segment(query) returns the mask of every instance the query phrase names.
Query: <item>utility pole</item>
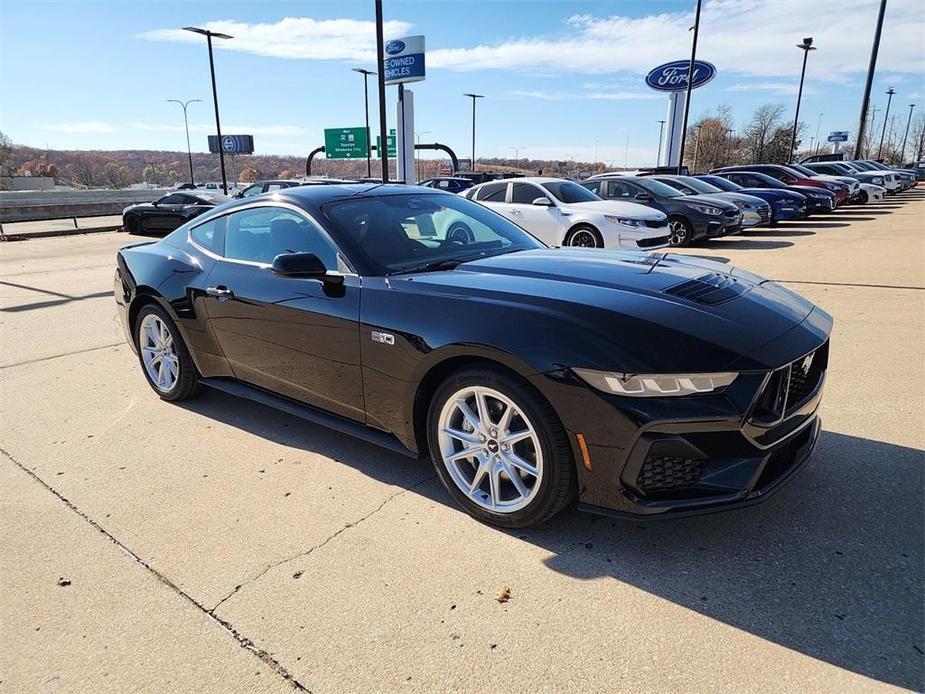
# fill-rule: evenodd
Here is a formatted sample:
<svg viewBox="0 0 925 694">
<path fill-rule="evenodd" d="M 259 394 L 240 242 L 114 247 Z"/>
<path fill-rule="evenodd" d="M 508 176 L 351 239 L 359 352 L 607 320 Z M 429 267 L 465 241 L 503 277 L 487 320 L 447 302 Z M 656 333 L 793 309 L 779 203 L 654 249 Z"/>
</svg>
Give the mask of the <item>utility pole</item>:
<svg viewBox="0 0 925 694">
<path fill-rule="evenodd" d="M 876 28 L 872 48 L 864 94 L 862 100 L 862 108 L 859 123 L 859 128 L 854 156 L 856 160 L 861 159 L 861 150 L 864 140 L 866 119 L 867 111 L 869 107 L 872 85 L 875 72 L 887 0 L 881 0 Z"/>
<path fill-rule="evenodd" d="M 887 124 L 892 97 L 895 93 L 895 89 L 891 86 L 886 93 L 888 96 L 888 102 L 884 118 L 884 123 L 876 159 L 879 160 L 881 156 Z"/>
<path fill-rule="evenodd" d="M 684 113 L 682 124 L 680 147 L 680 155 L 678 160 L 677 175 L 681 175 L 685 150 L 687 130 L 692 89 L 692 85 L 696 56 L 696 51 L 699 32 L 699 28 L 702 0 L 697 0 L 695 16 L 695 22 L 693 26 L 693 31 L 692 50 L 687 79 L 687 84 Z"/>
</svg>

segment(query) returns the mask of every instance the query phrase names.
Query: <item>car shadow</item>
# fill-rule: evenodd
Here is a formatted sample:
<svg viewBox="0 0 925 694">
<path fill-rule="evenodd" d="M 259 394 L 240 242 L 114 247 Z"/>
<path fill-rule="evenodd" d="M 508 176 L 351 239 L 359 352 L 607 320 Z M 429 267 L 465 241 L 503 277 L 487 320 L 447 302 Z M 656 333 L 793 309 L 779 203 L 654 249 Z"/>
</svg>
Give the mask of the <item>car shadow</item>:
<svg viewBox="0 0 925 694">
<path fill-rule="evenodd" d="M 780 227 L 769 227 L 753 232 L 754 236 L 771 237 L 791 237 L 810 236 L 815 235 L 815 231 L 805 230 L 793 230 L 783 229 Z"/>
<path fill-rule="evenodd" d="M 824 222 L 833 221 L 848 221 L 852 222 L 859 221 L 874 221 L 875 217 L 865 216 L 858 216 L 851 214 L 840 213 L 840 214 L 821 216 L 823 215 L 815 216 L 808 222 L 822 221 Z"/>
<path fill-rule="evenodd" d="M 811 461 L 795 480 L 762 505 L 703 517 L 647 522 L 613 519 L 569 509 L 537 529 L 499 531 L 542 548 L 550 555 L 542 561 L 550 569 L 581 580 L 618 580 L 708 617 L 803 654 L 880 681 L 918 691 L 922 691 L 925 620 L 920 600 L 925 591 L 925 499 L 921 493 L 925 480 L 925 453 L 920 450 L 825 430 Z M 211 391 L 199 399 L 177 405 L 265 439 L 325 456 L 386 484 L 398 485 L 431 501 L 457 508 L 435 478 L 422 484 L 433 472 L 430 460 L 408 458 L 249 401 Z"/>
<path fill-rule="evenodd" d="M 816 217 L 810 220 L 806 220 L 795 223 L 798 228 L 814 229 L 835 228 L 842 228 L 852 226 L 846 222 L 824 221 L 828 218 L 822 218 L 820 217 L 818 222 Z"/>
<path fill-rule="evenodd" d="M 712 248 L 719 248 L 724 247 L 730 250 L 743 250 L 747 249 L 764 250 L 771 250 L 789 247 L 795 245 L 791 242 L 787 241 L 761 240 L 753 238 L 744 238 L 740 236 L 738 237 L 729 237 L 721 239 L 712 239 L 702 245 Z"/>
</svg>

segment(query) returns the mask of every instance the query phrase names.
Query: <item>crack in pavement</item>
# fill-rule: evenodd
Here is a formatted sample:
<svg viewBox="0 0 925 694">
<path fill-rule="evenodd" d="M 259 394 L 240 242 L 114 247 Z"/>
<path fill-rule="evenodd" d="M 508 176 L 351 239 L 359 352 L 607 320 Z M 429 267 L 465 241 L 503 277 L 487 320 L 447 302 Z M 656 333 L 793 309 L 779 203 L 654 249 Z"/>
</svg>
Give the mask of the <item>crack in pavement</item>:
<svg viewBox="0 0 925 694">
<path fill-rule="evenodd" d="M 305 557 L 324 546 L 349 529 L 357 526 L 379 512 L 389 503 L 396 498 L 410 491 L 431 480 L 436 478 L 436 474 L 431 474 L 408 487 L 392 494 L 385 499 L 374 509 L 357 520 L 346 524 L 321 542 L 291 556 L 272 563 L 266 566 L 251 578 L 246 579 L 218 602 L 209 612 L 212 616 L 220 606 L 239 592 L 242 588 L 255 582 L 261 578 L 271 570 L 286 563 Z"/>
<path fill-rule="evenodd" d="M 123 346 L 127 345 L 125 341 L 78 350 L 66 353 L 52 355 L 44 357 L 24 361 L 6 365 L 0 365 L 0 370 L 12 368 L 24 365 L 32 364 L 62 357 L 85 353 L 110 348 Z"/>
<path fill-rule="evenodd" d="M 231 623 L 216 616 L 209 610 L 167 577 L 149 564 L 139 555 L 123 543 L 39 476 L 16 459 L 10 452 L 0 446 L 0 453 L 21 470 L 30 476 L 85 521 L 153 575 L 159 581 L 205 614 L 208 618 L 236 640 L 240 647 L 252 653 L 286 681 L 297 691 L 310 692 L 310 690 L 300 682 L 277 660 L 267 651 L 239 632 Z"/>
</svg>

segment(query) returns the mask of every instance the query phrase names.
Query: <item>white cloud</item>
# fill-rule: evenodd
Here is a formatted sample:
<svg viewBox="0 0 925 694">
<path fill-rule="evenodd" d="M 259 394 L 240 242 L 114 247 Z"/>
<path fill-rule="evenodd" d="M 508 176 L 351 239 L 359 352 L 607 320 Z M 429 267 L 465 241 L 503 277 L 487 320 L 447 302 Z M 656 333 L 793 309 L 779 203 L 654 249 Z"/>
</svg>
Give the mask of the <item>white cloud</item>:
<svg viewBox="0 0 925 694">
<path fill-rule="evenodd" d="M 64 123 L 42 126 L 46 129 L 54 131 L 70 133 L 109 133 L 114 132 L 117 128 L 111 124 L 100 121 L 85 121 L 87 122 Z"/>
<path fill-rule="evenodd" d="M 261 135 L 300 135 L 307 131 L 300 126 L 287 124 L 257 126 L 253 125 L 246 125 L 228 124 L 223 126 L 223 131 L 227 133 Z M 127 126 L 139 130 L 163 132 L 184 132 L 184 124 L 153 124 L 141 122 L 131 122 Z M 194 124 L 189 125 L 190 132 L 201 133 L 215 133 L 215 124 Z"/>
<path fill-rule="evenodd" d="M 510 92 L 511 95 L 520 97 L 551 101 L 571 101 L 583 99 L 620 101 L 625 100 L 640 100 L 663 99 L 663 96 L 652 92 L 612 92 L 590 91 L 578 93 L 535 91 L 524 91 L 516 90 Z"/>
<path fill-rule="evenodd" d="M 746 92 L 755 91 L 784 96 L 796 96 L 798 92 L 799 86 L 799 82 L 792 82 L 755 81 L 735 84 L 727 88 L 726 91 L 733 92 Z M 818 94 L 819 90 L 807 84 L 804 84 L 803 92 L 804 96 L 809 95 Z"/>
<path fill-rule="evenodd" d="M 233 36 L 231 40 L 214 40 L 213 45 L 218 48 L 272 57 L 292 59 L 337 60 L 368 63 L 376 61 L 375 41 L 376 37 L 374 22 L 349 19 L 316 20 L 308 17 L 293 18 L 287 17 L 276 22 L 251 24 L 232 20 L 221 20 L 204 23 L 203 28 Z M 135 37 L 147 40 L 195 43 L 204 41 L 201 35 L 179 29 L 160 29 L 141 33 Z M 384 23 L 385 36 L 403 36 L 413 25 L 403 21 L 391 20 Z"/>
<path fill-rule="evenodd" d="M 801 53 L 794 46 L 805 36 L 813 36 L 818 49 L 810 56 L 807 78 L 842 83 L 852 74 L 866 71 L 879 2 L 872 0 L 813 0 L 810 4 L 793 0 L 706 0 L 703 9 L 697 57 L 716 63 L 720 72 L 769 77 L 790 76 L 799 73 Z M 684 58 L 690 52 L 692 13 L 660 13 L 641 17 L 575 15 L 568 20 L 567 34 L 559 37 L 519 37 L 499 44 L 434 50 L 428 53 L 428 66 L 460 71 L 504 68 L 520 70 L 540 70 L 564 73 L 604 74 L 630 71 L 642 74 L 662 62 Z M 920 0 L 894 0 L 888 7 L 877 69 L 899 73 L 925 73 L 925 17 Z"/>
</svg>

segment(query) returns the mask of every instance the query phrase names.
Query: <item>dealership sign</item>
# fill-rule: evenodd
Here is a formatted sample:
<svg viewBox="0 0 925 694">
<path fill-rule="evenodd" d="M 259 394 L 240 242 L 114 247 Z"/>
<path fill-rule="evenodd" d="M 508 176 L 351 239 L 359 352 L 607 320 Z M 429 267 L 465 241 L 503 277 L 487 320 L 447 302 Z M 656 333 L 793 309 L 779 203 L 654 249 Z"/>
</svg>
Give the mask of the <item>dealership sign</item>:
<svg viewBox="0 0 925 694">
<path fill-rule="evenodd" d="M 219 144 L 219 137 L 214 135 L 208 135 L 209 152 L 214 153 L 221 151 L 227 154 L 252 154 L 254 151 L 254 141 L 252 135 L 223 135 Z M 221 150 L 219 145 L 221 143 Z"/>
<path fill-rule="evenodd" d="M 384 47 L 385 55 L 383 65 L 385 84 L 389 85 L 420 81 L 425 80 L 425 38 L 422 34 L 388 41 Z"/>
<path fill-rule="evenodd" d="M 827 140 L 829 142 L 844 142 L 848 141 L 849 132 L 845 131 L 833 131 L 828 135 Z"/>
<path fill-rule="evenodd" d="M 646 85 L 655 90 L 669 92 L 685 91 L 687 87 L 688 74 L 690 64 L 690 60 L 679 60 L 661 65 L 650 71 L 646 77 Z M 707 61 L 695 60 L 691 88 L 697 88 L 711 81 L 716 76 L 716 67 Z"/>
</svg>

